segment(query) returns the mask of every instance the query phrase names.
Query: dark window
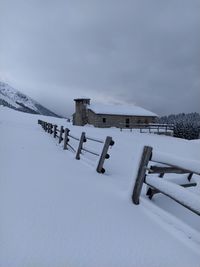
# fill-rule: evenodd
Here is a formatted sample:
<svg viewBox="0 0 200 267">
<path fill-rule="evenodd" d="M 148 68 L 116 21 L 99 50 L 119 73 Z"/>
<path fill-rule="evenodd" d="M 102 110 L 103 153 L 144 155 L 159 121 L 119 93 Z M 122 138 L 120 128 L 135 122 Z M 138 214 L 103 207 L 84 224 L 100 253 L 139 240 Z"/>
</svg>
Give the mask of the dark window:
<svg viewBox="0 0 200 267">
<path fill-rule="evenodd" d="M 126 118 L 126 128 L 129 128 L 130 119 L 128 118 Z"/>
<path fill-rule="evenodd" d="M 104 118 L 102 119 L 103 123 L 106 123 L 106 118 Z"/>
</svg>

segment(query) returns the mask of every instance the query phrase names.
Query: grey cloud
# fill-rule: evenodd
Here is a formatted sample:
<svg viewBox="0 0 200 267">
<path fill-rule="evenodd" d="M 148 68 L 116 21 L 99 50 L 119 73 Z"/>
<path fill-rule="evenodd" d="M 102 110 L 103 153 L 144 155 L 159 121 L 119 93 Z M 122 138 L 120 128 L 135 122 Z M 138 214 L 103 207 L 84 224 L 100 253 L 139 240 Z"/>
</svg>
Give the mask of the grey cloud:
<svg viewBox="0 0 200 267">
<path fill-rule="evenodd" d="M 73 97 L 80 96 L 89 96 L 94 99 L 114 102 L 119 101 L 139 104 L 160 114 L 176 112 L 185 112 L 200 111 L 200 106 L 198 100 L 200 96 L 199 82 L 199 73 L 200 67 L 199 56 L 200 4 L 198 0 L 172 0 L 166 1 L 154 0 L 150 1 L 144 0 L 140 1 L 134 0 L 116 1 L 112 0 L 70 1 L 17 1 L 3 0 L 0 5 L 3 14 L 0 19 L 0 34 L 1 38 L 0 47 L 0 77 L 17 86 L 25 92 L 41 101 L 49 107 L 64 114 L 73 112 Z"/>
</svg>

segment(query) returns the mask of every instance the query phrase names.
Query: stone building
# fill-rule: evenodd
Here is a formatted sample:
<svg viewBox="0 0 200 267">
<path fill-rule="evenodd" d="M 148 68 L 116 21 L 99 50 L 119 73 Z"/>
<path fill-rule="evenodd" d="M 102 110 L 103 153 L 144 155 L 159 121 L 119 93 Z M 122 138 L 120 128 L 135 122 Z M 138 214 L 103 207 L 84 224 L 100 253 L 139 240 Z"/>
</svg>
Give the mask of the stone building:
<svg viewBox="0 0 200 267">
<path fill-rule="evenodd" d="M 125 128 L 134 127 L 134 124 L 146 124 L 155 122 L 157 115 L 154 113 L 137 106 L 123 105 L 115 105 L 93 104 L 90 103 L 90 99 L 86 98 L 77 98 L 79 99 L 74 99 L 75 103 L 75 112 L 73 115 L 73 124 L 76 125 L 82 126 L 86 124 L 90 124 L 96 127 L 114 127 Z"/>
</svg>

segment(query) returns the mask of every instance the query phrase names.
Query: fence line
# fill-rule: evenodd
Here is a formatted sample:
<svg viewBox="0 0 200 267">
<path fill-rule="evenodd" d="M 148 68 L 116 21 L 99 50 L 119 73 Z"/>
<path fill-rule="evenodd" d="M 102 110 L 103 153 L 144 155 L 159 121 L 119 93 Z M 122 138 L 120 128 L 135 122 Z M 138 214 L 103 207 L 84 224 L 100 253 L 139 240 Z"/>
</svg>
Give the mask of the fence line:
<svg viewBox="0 0 200 267">
<path fill-rule="evenodd" d="M 173 134 L 174 130 L 174 124 L 166 124 L 150 123 L 144 124 L 146 123 L 140 123 L 136 124 L 132 123 L 127 124 L 125 123 L 121 123 L 119 128 L 120 128 L 121 132 L 124 129 L 130 129 L 131 132 L 134 129 L 139 129 L 140 131 L 140 133 L 145 133 L 144 130 L 148 130 L 149 133 L 166 134 Z"/>
<path fill-rule="evenodd" d="M 98 156 L 100 156 L 100 154 L 94 151 L 88 149 L 84 147 L 83 149 L 82 147 L 82 150 L 91 154 Z"/>
<path fill-rule="evenodd" d="M 86 139 L 89 140 L 90 140 L 95 142 L 104 143 L 104 141 L 99 139 L 94 138 L 87 136 L 86 135 Z"/>
<path fill-rule="evenodd" d="M 69 136 L 68 138 L 70 130 L 67 128 L 65 128 L 64 133 L 64 141 L 63 139 L 64 143 L 63 148 L 65 151 L 67 148 L 67 147 L 69 140 Z"/>
<path fill-rule="evenodd" d="M 70 135 L 68 136 L 72 138 L 75 140 L 79 141 L 81 140 L 77 137 Z"/>
<path fill-rule="evenodd" d="M 84 143 L 86 139 L 85 138 L 85 132 L 82 132 L 79 144 L 76 155 L 76 159 L 79 160 L 80 160 L 80 157 L 81 151 L 83 148 L 83 143 Z"/>
<path fill-rule="evenodd" d="M 77 153 L 76 154 L 75 159 L 80 160 L 82 152 L 83 151 L 87 153 L 89 153 L 95 156 L 99 157 L 99 158 L 96 170 L 99 173 L 103 173 L 105 172 L 105 168 L 103 167 L 105 160 L 109 158 L 110 156 L 108 153 L 109 148 L 114 145 L 114 140 L 113 142 L 112 137 L 108 136 L 106 137 L 105 141 L 100 139 L 87 136 L 86 136 L 85 132 L 82 132 L 81 137 L 79 138 L 71 134 L 69 129 L 62 126 L 58 130 L 58 126 L 41 120 L 38 120 L 38 124 L 41 125 L 44 130 L 50 134 L 53 134 L 53 138 L 58 138 L 59 145 L 63 140 L 63 149 L 66 150 L 69 148 L 71 148 L 73 152 Z M 88 142 L 86 141 L 88 140 L 103 144 L 103 147 L 101 152 L 97 152 L 88 148 L 84 147 L 84 143 Z M 79 142 L 77 150 L 73 148 L 73 146 L 68 142 L 70 142 L 70 138 L 71 138 Z"/>
<path fill-rule="evenodd" d="M 137 175 L 134 186 L 132 196 L 132 200 L 134 204 L 138 205 L 142 187 L 144 183 L 149 186 L 146 194 L 151 200 L 154 195 L 158 193 L 162 193 L 196 214 L 200 216 L 200 199 L 196 195 L 189 191 L 184 188 L 195 186 L 198 184 L 191 182 L 191 180 L 193 173 L 200 175 L 200 171 L 198 171 L 194 164 L 192 166 L 192 161 L 185 162 L 187 165 L 187 169 L 183 165 L 184 161 L 183 161 L 174 157 L 174 161 L 178 161 L 173 163 L 171 159 L 170 161 L 169 155 L 158 153 L 153 153 L 153 147 L 145 146 L 143 150 Z M 187 181 L 189 182 L 185 183 L 177 184 L 163 178 L 165 173 L 180 173 L 178 174 L 188 173 Z M 157 165 L 149 166 L 149 164 L 161 163 L 165 166 L 155 166 Z M 160 173 L 159 177 L 155 177 L 150 174 Z M 158 160 L 160 156 L 163 160 Z M 188 166 L 191 162 L 191 167 Z"/>
<path fill-rule="evenodd" d="M 200 176 L 199 162 L 183 159 L 166 154 L 153 151 L 153 148 L 149 146 L 145 146 L 143 150 L 132 194 L 132 202 L 138 206 L 143 184 L 147 184 L 147 190 L 146 195 L 151 199 L 156 194 L 161 193 L 172 199 L 189 210 L 200 216 L 200 198 L 185 188 L 192 187 L 198 184 L 192 181 L 191 181 L 193 174 Z M 108 151 L 110 147 L 114 145 L 114 142 L 110 136 L 107 136 L 105 140 L 87 136 L 85 132 L 82 132 L 80 138 L 77 137 L 71 134 L 70 129 L 61 126 L 58 130 L 58 126 L 38 119 L 38 122 L 46 132 L 53 135 L 54 138 L 58 138 L 59 143 L 63 142 L 63 149 L 66 150 L 70 148 L 76 154 L 75 157 L 79 161 L 83 152 L 89 153 L 99 158 L 96 170 L 99 174 L 105 172 L 104 164 L 105 160 L 110 158 Z M 182 182 L 181 180 L 175 181 L 170 181 L 163 178 L 166 173 L 188 174 L 187 178 L 188 182 Z M 103 144 L 102 151 L 98 152 L 88 148 L 85 144 L 88 140 Z M 73 148 L 70 142 L 70 138 L 78 142 L 78 149 Z M 157 177 L 151 175 L 159 174 Z"/>
</svg>

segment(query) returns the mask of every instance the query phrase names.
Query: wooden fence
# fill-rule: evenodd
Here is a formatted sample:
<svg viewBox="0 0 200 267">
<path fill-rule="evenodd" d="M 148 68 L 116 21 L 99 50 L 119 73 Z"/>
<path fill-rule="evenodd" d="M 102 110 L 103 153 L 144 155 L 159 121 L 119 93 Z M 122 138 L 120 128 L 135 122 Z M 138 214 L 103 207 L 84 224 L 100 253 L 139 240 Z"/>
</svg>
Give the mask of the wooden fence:
<svg viewBox="0 0 200 267">
<path fill-rule="evenodd" d="M 152 133 L 168 135 L 173 135 L 174 131 L 174 124 L 166 124 L 150 123 L 144 124 L 146 123 L 133 124 L 135 123 L 130 124 L 122 123 L 121 122 L 120 127 L 121 132 L 124 129 L 130 129 L 130 131 L 134 130 L 135 129 L 139 129 L 140 133 Z"/>
<path fill-rule="evenodd" d="M 147 194 L 151 200 L 156 193 L 161 193 L 167 196 L 188 209 L 200 216 L 200 198 L 195 194 L 184 188 L 189 187 L 196 186 L 197 184 L 191 181 L 193 173 L 200 177 L 200 167 L 198 167 L 200 162 L 196 162 L 192 160 L 188 160 L 162 153 L 153 153 L 153 147 L 145 146 L 142 154 L 133 190 L 132 200 L 135 205 L 139 204 L 139 200 L 143 184 L 145 183 L 147 186 Z M 164 178 L 165 173 L 170 173 L 187 174 L 187 178 L 188 182 L 181 183 L 181 180 L 177 180 L 175 184 L 175 179 L 170 181 Z M 158 176 L 153 175 L 158 173 Z"/>
<path fill-rule="evenodd" d="M 38 120 L 38 124 L 41 125 L 44 130 L 50 134 L 54 134 L 53 135 L 54 138 L 58 138 L 58 143 L 60 144 L 63 140 L 63 149 L 65 150 L 70 148 L 75 154 L 75 159 L 80 160 L 82 152 L 83 151 L 91 154 L 98 157 L 98 163 L 96 169 L 97 173 L 103 173 L 105 172 L 105 168 L 103 167 L 105 160 L 109 158 L 110 156 L 108 153 L 109 147 L 113 146 L 114 142 L 110 136 L 107 136 L 105 140 L 100 139 L 87 136 L 85 132 L 82 132 L 80 138 L 75 136 L 70 133 L 70 129 L 66 128 L 65 129 L 62 125 L 59 129 L 57 125 L 56 125 L 40 120 Z M 89 149 L 84 145 L 87 141 L 88 140 L 95 142 L 100 143 L 104 146 L 103 147 L 101 152 L 94 151 L 90 149 Z M 72 139 L 78 142 L 78 147 L 76 150 L 70 143 L 71 138 Z"/>
<path fill-rule="evenodd" d="M 118 123 L 110 123 L 106 122 L 102 124 L 102 121 L 98 120 L 95 120 L 94 125 L 96 125 L 96 127 L 101 127 L 105 128 L 116 127 L 120 129 L 120 131 L 127 130 L 133 131 L 134 130 L 139 130 L 140 133 L 152 133 L 162 135 L 168 135 L 173 136 L 174 132 L 174 124 L 147 123 L 128 123 L 124 122 Z"/>
</svg>

